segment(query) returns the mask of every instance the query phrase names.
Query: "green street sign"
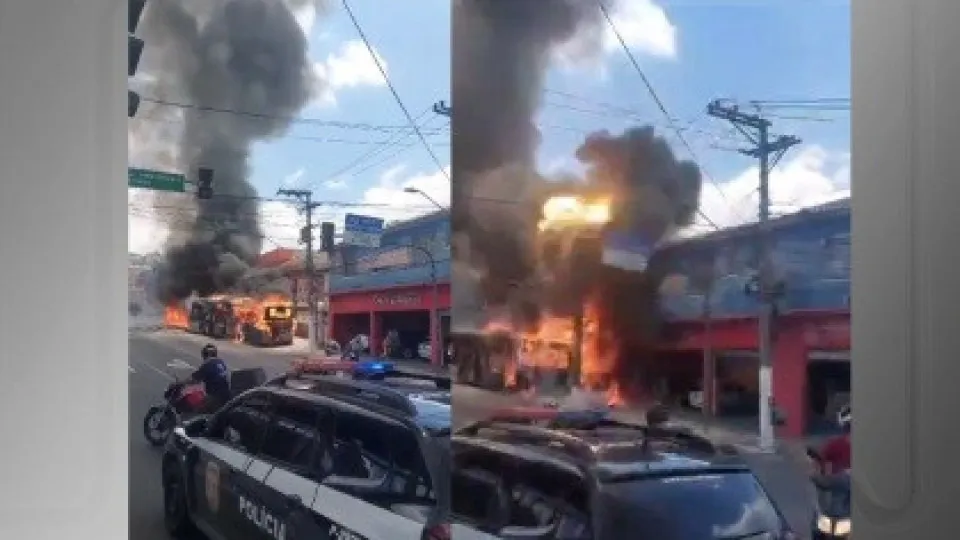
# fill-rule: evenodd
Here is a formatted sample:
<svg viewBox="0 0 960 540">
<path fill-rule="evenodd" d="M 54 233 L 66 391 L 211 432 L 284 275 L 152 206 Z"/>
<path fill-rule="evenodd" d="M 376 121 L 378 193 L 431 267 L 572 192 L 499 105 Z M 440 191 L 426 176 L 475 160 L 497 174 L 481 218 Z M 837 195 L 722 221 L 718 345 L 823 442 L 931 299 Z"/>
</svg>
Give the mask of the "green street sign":
<svg viewBox="0 0 960 540">
<path fill-rule="evenodd" d="M 152 170 L 135 168 L 128 168 L 128 185 L 129 187 L 181 193 L 185 192 L 185 179 L 184 175 L 177 173 L 170 173 Z"/>
</svg>

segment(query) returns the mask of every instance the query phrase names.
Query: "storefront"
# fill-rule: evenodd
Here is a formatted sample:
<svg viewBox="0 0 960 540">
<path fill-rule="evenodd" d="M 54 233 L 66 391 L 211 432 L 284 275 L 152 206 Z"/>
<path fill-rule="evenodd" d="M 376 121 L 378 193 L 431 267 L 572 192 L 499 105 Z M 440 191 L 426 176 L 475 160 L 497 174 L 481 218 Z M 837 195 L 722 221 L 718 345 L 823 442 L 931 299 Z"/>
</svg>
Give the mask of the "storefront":
<svg viewBox="0 0 960 540">
<path fill-rule="evenodd" d="M 773 398 L 775 406 L 784 416 L 784 423 L 779 429 L 781 436 L 798 437 L 823 429 L 830 422 L 833 412 L 850 396 L 850 313 L 840 311 L 798 311 L 778 318 L 773 348 Z M 723 415 L 725 409 L 736 408 L 739 415 L 751 415 L 750 397 L 757 403 L 758 331 L 756 318 L 727 318 L 710 321 L 686 321 L 669 324 L 664 354 L 696 354 L 702 357 L 703 403 L 713 415 Z M 733 388 L 742 395 L 735 399 Z"/>
<path fill-rule="evenodd" d="M 383 339 L 391 329 L 398 333 L 407 351 L 415 358 L 425 343 L 430 341 L 430 336 L 439 335 L 441 347 L 430 346 L 430 361 L 437 365 L 442 357 L 441 353 L 449 332 L 450 302 L 450 285 L 442 282 L 435 288 L 431 284 L 393 287 L 384 289 L 342 292 L 331 292 L 329 300 L 329 335 L 342 344 L 349 342 L 357 334 L 368 334 L 372 354 L 383 354 Z M 430 314 L 433 309 L 438 309 L 437 321 L 439 329 L 434 327 Z"/>
</svg>

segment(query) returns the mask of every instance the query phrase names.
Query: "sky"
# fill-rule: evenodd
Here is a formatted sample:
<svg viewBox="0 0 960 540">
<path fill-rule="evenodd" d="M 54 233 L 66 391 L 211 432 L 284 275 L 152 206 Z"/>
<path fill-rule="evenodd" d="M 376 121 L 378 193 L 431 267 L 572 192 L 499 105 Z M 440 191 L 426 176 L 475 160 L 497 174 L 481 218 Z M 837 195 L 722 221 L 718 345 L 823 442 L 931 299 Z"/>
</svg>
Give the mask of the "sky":
<svg viewBox="0 0 960 540">
<path fill-rule="evenodd" d="M 752 101 L 767 102 L 848 98 L 850 93 L 850 5 L 844 0 L 727 0 L 628 0 L 612 13 L 613 23 L 670 116 L 661 111 L 609 25 L 602 56 L 574 63 L 559 50 L 549 73 L 538 123 L 544 137 L 538 158 L 543 172 L 578 171 L 573 154 L 587 133 L 606 129 L 616 134 L 630 127 L 652 125 L 670 141 L 678 156 L 698 162 L 704 174 L 699 223 L 691 230 L 707 231 L 756 219 L 758 172 L 756 160 L 736 152 L 750 143 L 728 123 L 705 114 L 709 101 L 726 98 L 749 108 Z M 308 2 L 297 14 L 308 40 L 316 74 L 327 81 L 326 90 L 317 95 L 284 137 L 256 145 L 252 159 L 252 181 L 261 197 L 273 198 L 280 187 L 313 189 L 315 200 L 332 203 L 318 211 L 317 220 L 332 220 L 341 228 L 344 212 L 381 216 L 390 221 L 408 218 L 436 209 L 425 197 L 404 192 L 405 186 L 417 188 L 445 207 L 449 202 L 449 119 L 430 110 L 434 102 L 450 102 L 450 0 L 387 2 L 380 0 L 350 0 L 350 6 L 405 108 L 418 122 L 431 151 L 411 132 L 405 115 L 340 2 L 332 2 L 327 13 L 317 13 Z M 802 142 L 788 151 L 771 174 L 770 191 L 775 214 L 850 195 L 850 113 L 841 106 L 762 104 L 760 111 L 773 121 L 772 132 L 799 137 Z M 129 250 L 139 253 L 161 250 L 171 216 L 151 209 L 151 194 L 130 190 Z M 297 247 L 297 230 L 303 219 L 290 204 L 270 200 L 261 204 L 265 251 L 278 247 Z M 142 133 L 129 137 L 131 166 L 143 165 L 153 140 Z M 348 124 L 336 127 L 315 120 Z"/>
</svg>

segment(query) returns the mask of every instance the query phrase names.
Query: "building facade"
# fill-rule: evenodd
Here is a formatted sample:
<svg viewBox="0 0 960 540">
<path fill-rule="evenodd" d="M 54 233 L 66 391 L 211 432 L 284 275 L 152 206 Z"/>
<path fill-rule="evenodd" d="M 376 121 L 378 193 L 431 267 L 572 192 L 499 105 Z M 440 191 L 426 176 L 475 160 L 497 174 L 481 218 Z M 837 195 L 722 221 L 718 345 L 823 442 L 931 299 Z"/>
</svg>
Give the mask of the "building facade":
<svg viewBox="0 0 960 540">
<path fill-rule="evenodd" d="M 794 437 L 819 431 L 829 425 L 834 412 L 850 399 L 850 207 L 847 199 L 773 220 L 771 226 L 773 273 L 783 287 L 775 316 L 772 372 L 774 405 L 783 416 L 782 435 Z M 717 416 L 751 416 L 758 407 L 758 326 L 759 300 L 751 291 L 757 273 L 758 245 L 756 225 L 749 225 L 666 246 L 655 256 L 666 275 L 659 304 L 666 320 L 662 343 L 665 357 L 677 365 L 686 364 L 699 379 L 693 386 L 702 394 L 702 407 Z"/>
<path fill-rule="evenodd" d="M 430 361 L 439 362 L 450 324 L 450 220 L 448 211 L 439 211 L 428 215 L 388 226 L 382 234 L 379 249 L 340 246 L 333 257 L 329 284 L 328 335 L 344 344 L 357 334 L 368 334 L 372 352 L 382 353 L 382 341 L 387 331 L 396 330 L 408 344 L 407 349 L 415 352 L 432 336 L 440 336 L 440 347 L 430 346 Z M 434 309 L 438 312 L 436 318 L 429 316 Z"/>
</svg>

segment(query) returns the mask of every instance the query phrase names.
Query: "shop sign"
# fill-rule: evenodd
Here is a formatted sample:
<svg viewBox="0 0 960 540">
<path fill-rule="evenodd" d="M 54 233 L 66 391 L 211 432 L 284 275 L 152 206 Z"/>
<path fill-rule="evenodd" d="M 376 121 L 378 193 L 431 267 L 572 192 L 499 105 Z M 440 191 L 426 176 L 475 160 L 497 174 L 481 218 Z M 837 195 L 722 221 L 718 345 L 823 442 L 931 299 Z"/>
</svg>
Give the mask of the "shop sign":
<svg viewBox="0 0 960 540">
<path fill-rule="evenodd" d="M 374 296 L 374 304 L 380 306 L 406 306 L 419 304 L 421 303 L 421 299 L 420 295 L 409 293 L 404 294 L 395 294 L 389 295 L 379 294 Z"/>
</svg>

